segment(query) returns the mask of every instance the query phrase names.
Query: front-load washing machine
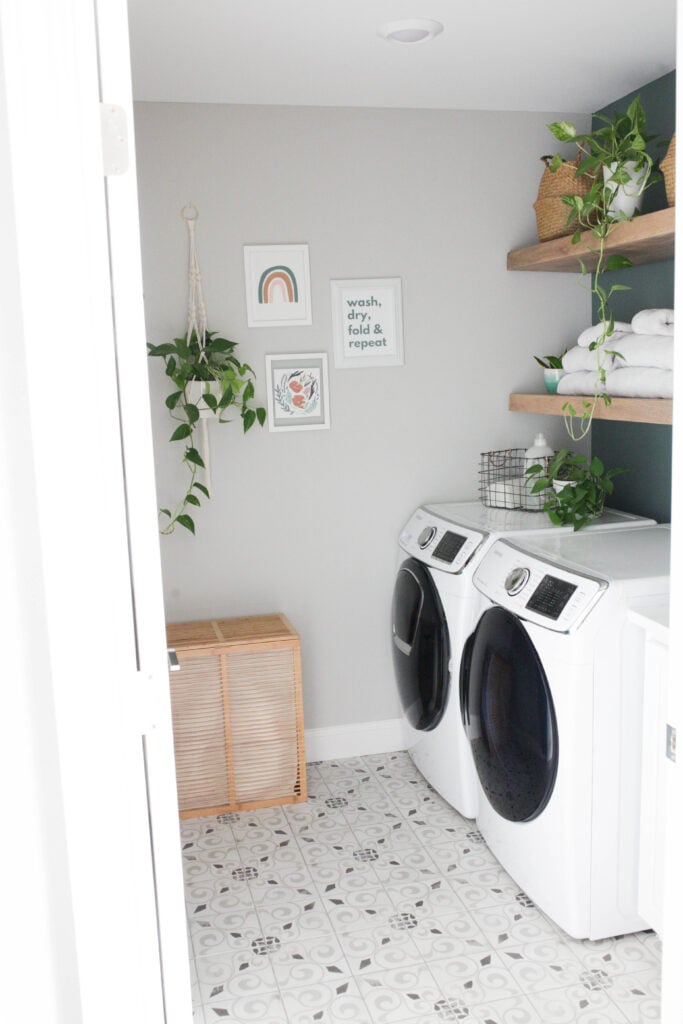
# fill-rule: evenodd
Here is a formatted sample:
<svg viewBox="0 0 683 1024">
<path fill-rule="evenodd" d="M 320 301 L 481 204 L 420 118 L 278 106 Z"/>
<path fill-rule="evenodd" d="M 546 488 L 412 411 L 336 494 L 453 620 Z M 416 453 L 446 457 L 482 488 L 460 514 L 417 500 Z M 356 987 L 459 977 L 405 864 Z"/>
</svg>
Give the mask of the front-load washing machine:
<svg viewBox="0 0 683 1024">
<path fill-rule="evenodd" d="M 479 791 L 470 746 L 463 730 L 457 690 L 461 655 L 464 643 L 474 627 L 481 598 L 472 584 L 472 574 L 495 539 L 511 535 L 542 534 L 563 535 L 572 529 L 553 526 L 544 513 L 489 508 L 477 501 L 425 505 L 415 511 L 399 536 L 400 554 L 392 606 L 392 646 L 395 676 L 404 713 L 406 745 L 422 776 L 457 810 L 467 818 L 476 817 Z M 608 531 L 640 527 L 655 521 L 608 509 L 588 530 Z"/>
<path fill-rule="evenodd" d="M 528 537 L 494 542 L 480 563 L 472 580 L 484 599 L 483 609 L 462 656 L 460 695 L 464 722 L 482 791 L 476 823 L 493 854 L 538 907 L 574 938 L 599 939 L 649 927 L 637 914 L 643 659 L 642 637 L 626 614 L 653 597 L 668 599 L 670 534 L 668 526 L 653 526 L 622 533 L 614 531 Z"/>
</svg>

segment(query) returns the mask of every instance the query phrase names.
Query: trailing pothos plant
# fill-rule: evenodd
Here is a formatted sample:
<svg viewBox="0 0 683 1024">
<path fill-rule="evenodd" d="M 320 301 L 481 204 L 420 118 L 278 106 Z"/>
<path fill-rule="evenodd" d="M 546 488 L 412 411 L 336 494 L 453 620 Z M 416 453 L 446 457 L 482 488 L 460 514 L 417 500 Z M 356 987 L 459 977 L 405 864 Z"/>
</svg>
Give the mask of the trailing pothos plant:
<svg viewBox="0 0 683 1024">
<path fill-rule="evenodd" d="M 161 534 L 171 534 L 177 524 L 195 534 L 195 523 L 188 510 L 201 505 L 200 495 L 210 499 L 209 489 L 197 477 L 198 470 L 204 468 L 205 464 L 196 444 L 196 430 L 201 416 L 199 404 L 200 400 L 219 423 L 231 422 L 225 416 L 231 410 L 240 413 L 244 434 L 257 422 L 263 427 L 267 410 L 253 404 L 255 375 L 250 366 L 242 362 L 233 354 L 237 343 L 218 336 L 216 332 L 206 331 L 202 339 L 194 329 L 187 337 L 176 338 L 171 342 L 155 345 L 148 343 L 148 356 L 163 358 L 166 374 L 174 388 L 164 401 L 172 417 L 180 422 L 169 441 L 180 441 L 184 444 L 183 461 L 190 474 L 185 492 L 174 511 L 163 507 L 158 513 L 162 519 Z M 198 381 L 205 384 L 200 388 L 201 398 L 192 395 L 190 385 Z"/>
<path fill-rule="evenodd" d="M 617 112 L 613 117 L 597 114 L 593 116 L 600 125 L 589 133 L 578 133 L 574 125 L 564 121 L 551 123 L 548 127 L 558 141 L 575 143 L 582 155 L 575 176 L 588 175 L 591 182 L 587 195 L 564 195 L 560 198 L 569 208 L 567 223 L 575 228 L 571 243 L 583 242 L 596 258 L 589 289 L 597 305 L 599 330 L 588 348 L 596 353 L 597 366 L 592 398 L 585 400 L 580 414 L 568 400 L 563 407 L 567 431 L 573 440 L 578 440 L 588 435 L 597 403 L 601 399 L 608 406 L 612 398 L 605 392 L 606 376 L 604 356 L 620 354 L 608 346 L 614 331 L 614 316 L 609 303 L 616 292 L 631 290 L 629 286 L 621 284 L 605 285 L 602 280 L 604 273 L 631 267 L 633 262 L 626 256 L 616 253 L 606 255 L 606 242 L 615 225 L 632 217 L 614 209 L 613 200 L 617 188 L 638 179 L 639 195 L 662 177 L 654 171 L 654 162 L 645 147 L 655 136 L 645 135 L 645 115 L 639 97 L 635 97 L 625 114 Z M 563 158 L 556 153 L 549 166 L 553 172 L 562 165 Z M 590 275 L 585 262 L 577 257 L 583 278 Z M 589 232 L 594 240 L 592 245 L 585 242 L 583 232 Z M 578 427 L 573 424 L 576 417 L 580 417 Z"/>
<path fill-rule="evenodd" d="M 596 455 L 589 460 L 585 455 L 572 452 L 565 448 L 556 453 L 547 464 L 534 464 L 526 470 L 526 474 L 533 482 L 531 494 L 540 494 L 544 499 L 543 508 L 554 525 L 571 525 L 576 532 L 590 521 L 602 515 L 606 497 L 614 492 L 613 477 L 628 470 L 622 467 L 606 470 L 601 460 Z"/>
</svg>

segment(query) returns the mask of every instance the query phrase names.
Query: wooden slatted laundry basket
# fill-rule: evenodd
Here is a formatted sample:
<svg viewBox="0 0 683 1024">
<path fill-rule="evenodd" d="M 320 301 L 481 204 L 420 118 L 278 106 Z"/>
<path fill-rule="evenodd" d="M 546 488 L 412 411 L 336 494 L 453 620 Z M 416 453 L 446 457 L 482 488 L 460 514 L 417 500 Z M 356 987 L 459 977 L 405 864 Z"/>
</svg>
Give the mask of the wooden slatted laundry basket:
<svg viewBox="0 0 683 1024">
<path fill-rule="evenodd" d="M 167 624 L 167 643 L 176 652 L 180 669 L 169 672 L 180 818 L 187 818 L 302 801 L 307 799 L 299 636 L 283 614 L 268 615 Z"/>
</svg>

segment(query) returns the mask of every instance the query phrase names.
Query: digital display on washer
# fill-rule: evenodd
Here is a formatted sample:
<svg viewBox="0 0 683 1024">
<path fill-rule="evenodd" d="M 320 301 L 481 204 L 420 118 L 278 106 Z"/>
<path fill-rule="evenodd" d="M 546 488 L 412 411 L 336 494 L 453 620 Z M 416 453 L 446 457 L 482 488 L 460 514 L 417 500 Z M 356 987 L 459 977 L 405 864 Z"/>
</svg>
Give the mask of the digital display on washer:
<svg viewBox="0 0 683 1024">
<path fill-rule="evenodd" d="M 451 563 L 466 541 L 466 537 L 447 531 L 441 539 L 433 552 L 433 557 L 445 562 Z"/>
<path fill-rule="evenodd" d="M 545 575 L 527 603 L 526 608 L 552 619 L 557 620 L 575 591 L 577 586 L 549 575 Z"/>
</svg>

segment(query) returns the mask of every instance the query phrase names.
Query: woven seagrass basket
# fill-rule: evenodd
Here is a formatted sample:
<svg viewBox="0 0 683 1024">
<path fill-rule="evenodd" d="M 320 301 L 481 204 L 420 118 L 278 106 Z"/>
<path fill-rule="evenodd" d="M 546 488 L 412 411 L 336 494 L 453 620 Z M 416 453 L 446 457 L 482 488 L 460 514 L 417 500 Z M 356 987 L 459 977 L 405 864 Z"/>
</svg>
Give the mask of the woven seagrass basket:
<svg viewBox="0 0 683 1024">
<path fill-rule="evenodd" d="M 660 163 L 660 167 L 664 180 L 667 202 L 669 207 L 675 206 L 675 166 L 676 148 L 675 133 L 671 139 L 670 143 L 665 156 Z"/>
<path fill-rule="evenodd" d="M 593 180 L 587 175 L 576 177 L 576 171 L 581 159 L 580 153 L 573 161 L 564 161 L 555 173 L 550 170 L 551 156 L 544 156 L 540 158 L 546 165 L 539 186 L 538 196 L 534 206 L 537 223 L 537 230 L 539 241 L 546 241 L 573 233 L 574 227 L 568 226 L 569 208 L 560 197 L 564 195 L 587 195 Z"/>
</svg>

